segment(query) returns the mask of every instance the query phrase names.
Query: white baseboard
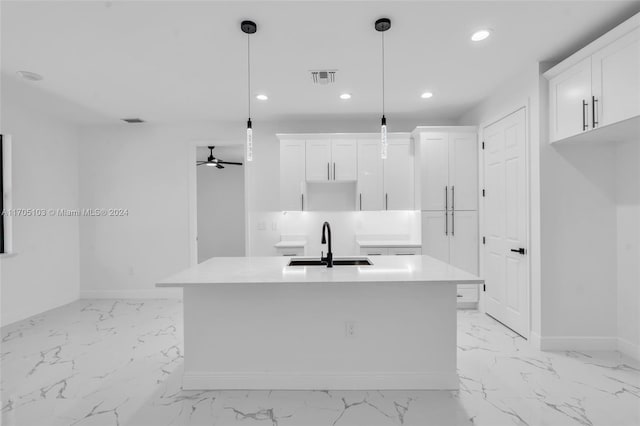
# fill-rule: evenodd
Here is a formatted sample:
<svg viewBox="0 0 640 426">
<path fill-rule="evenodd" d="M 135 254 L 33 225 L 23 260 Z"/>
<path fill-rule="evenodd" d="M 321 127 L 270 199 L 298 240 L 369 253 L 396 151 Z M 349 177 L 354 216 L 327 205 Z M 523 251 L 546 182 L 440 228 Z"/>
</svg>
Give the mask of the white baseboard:
<svg viewBox="0 0 640 426">
<path fill-rule="evenodd" d="M 618 351 L 636 360 L 640 361 L 640 344 L 634 343 L 626 339 L 618 338 Z"/>
<path fill-rule="evenodd" d="M 541 341 L 542 339 L 540 335 L 536 332 L 531 331 L 530 333 L 530 337 L 529 342 L 532 347 L 538 350 L 542 350 L 541 345 L 542 347 L 542 343 Z"/>
<path fill-rule="evenodd" d="M 457 390 L 459 386 L 457 373 L 391 372 L 387 373 L 375 372 L 340 373 L 332 372 L 328 373 L 284 372 L 185 372 L 183 378 L 183 390 L 243 390 L 247 389 L 262 390 L 407 390 Z"/>
<path fill-rule="evenodd" d="M 561 336 L 545 337 L 537 335 L 536 338 L 538 341 L 540 350 L 545 351 L 565 351 L 569 350 L 582 351 L 614 351 L 618 349 L 618 345 L 617 338 L 613 337 L 595 336 Z"/>
<path fill-rule="evenodd" d="M 80 299 L 182 299 L 182 288 L 155 288 L 153 289 L 121 290 L 102 290 L 80 291 Z"/>
</svg>

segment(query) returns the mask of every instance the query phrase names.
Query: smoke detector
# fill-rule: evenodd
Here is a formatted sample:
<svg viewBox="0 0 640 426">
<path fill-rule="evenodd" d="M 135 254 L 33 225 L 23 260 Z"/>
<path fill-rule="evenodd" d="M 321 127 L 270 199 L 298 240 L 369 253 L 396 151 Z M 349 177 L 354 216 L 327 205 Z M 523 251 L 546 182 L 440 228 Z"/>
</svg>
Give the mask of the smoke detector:
<svg viewBox="0 0 640 426">
<path fill-rule="evenodd" d="M 335 82 L 335 75 L 338 70 L 336 69 L 332 69 L 330 70 L 312 70 L 310 71 L 312 78 L 313 83 L 323 85 L 329 84 Z"/>
</svg>

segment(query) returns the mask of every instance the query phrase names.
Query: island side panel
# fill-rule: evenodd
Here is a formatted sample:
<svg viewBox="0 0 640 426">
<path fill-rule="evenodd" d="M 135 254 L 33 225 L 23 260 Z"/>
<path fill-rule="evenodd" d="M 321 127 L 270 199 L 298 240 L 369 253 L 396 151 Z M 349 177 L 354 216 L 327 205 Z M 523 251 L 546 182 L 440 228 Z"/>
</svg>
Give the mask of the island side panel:
<svg viewBox="0 0 640 426">
<path fill-rule="evenodd" d="M 381 283 L 255 284 L 219 284 L 184 289 L 185 361 L 184 389 L 458 389 L 456 366 L 456 284 L 402 283 Z M 354 324 L 354 336 L 348 336 L 347 323 Z"/>
</svg>

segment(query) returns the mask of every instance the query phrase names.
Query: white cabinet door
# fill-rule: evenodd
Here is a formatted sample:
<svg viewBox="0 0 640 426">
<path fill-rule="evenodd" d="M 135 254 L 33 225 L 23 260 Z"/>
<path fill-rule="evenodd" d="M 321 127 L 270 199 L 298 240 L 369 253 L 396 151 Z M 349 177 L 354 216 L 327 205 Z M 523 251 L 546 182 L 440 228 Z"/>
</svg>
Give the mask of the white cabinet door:
<svg viewBox="0 0 640 426">
<path fill-rule="evenodd" d="M 388 145 L 387 158 L 384 162 L 384 208 L 387 210 L 414 210 L 414 160 L 411 140 L 408 138 L 405 140 L 389 141 Z"/>
<path fill-rule="evenodd" d="M 282 211 L 293 211 L 304 210 L 304 197 L 306 185 L 305 180 L 305 140 L 285 140 L 280 142 L 280 202 Z"/>
<path fill-rule="evenodd" d="M 478 202 L 478 143 L 476 133 L 450 133 L 449 138 L 449 209 L 462 210 L 477 210 Z"/>
<path fill-rule="evenodd" d="M 610 124 L 640 115 L 640 27 L 619 39 L 592 56 L 593 88 L 593 95 L 596 101 L 596 113 L 591 122 L 595 127 Z"/>
<path fill-rule="evenodd" d="M 587 58 L 550 80 L 549 87 L 551 142 L 575 135 L 590 129 L 591 79 L 591 58 Z"/>
<path fill-rule="evenodd" d="M 357 144 L 355 139 L 332 139 L 331 145 L 332 167 L 331 174 L 332 180 L 337 181 L 355 181 L 357 178 Z"/>
<path fill-rule="evenodd" d="M 448 226 L 447 213 L 444 211 L 422 211 L 422 254 L 430 256 L 445 262 L 449 262 L 449 230 Z"/>
<path fill-rule="evenodd" d="M 330 181 L 332 176 L 331 163 L 331 139 L 326 139 L 324 140 L 307 140 L 306 145 L 306 181 Z"/>
<path fill-rule="evenodd" d="M 476 211 L 456 211 L 449 212 L 450 250 L 450 263 L 454 266 L 473 274 L 478 274 L 478 216 Z"/>
<path fill-rule="evenodd" d="M 442 211 L 448 208 L 445 202 L 445 198 L 448 197 L 448 170 L 449 166 L 448 141 L 449 138 L 447 133 L 425 133 L 421 135 L 420 148 L 420 157 L 421 173 L 420 192 L 421 204 L 420 209 L 424 211 Z"/>
<path fill-rule="evenodd" d="M 383 163 L 380 153 L 380 138 L 375 139 L 366 139 L 358 140 L 358 158 L 357 162 L 358 174 L 358 196 L 356 209 L 361 210 L 383 210 Z"/>
</svg>

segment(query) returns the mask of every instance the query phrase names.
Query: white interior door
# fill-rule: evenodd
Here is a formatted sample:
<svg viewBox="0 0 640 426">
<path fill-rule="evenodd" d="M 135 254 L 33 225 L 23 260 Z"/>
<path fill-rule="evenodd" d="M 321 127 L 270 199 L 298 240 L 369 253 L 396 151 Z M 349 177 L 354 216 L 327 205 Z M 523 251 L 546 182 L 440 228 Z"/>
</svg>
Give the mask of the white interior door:
<svg viewBox="0 0 640 426">
<path fill-rule="evenodd" d="M 483 199 L 484 234 L 487 243 L 483 247 L 484 276 L 486 283 L 484 298 L 486 312 L 524 337 L 528 337 L 529 323 L 529 269 L 527 231 L 528 223 L 527 205 L 528 193 L 526 166 L 526 110 L 523 108 L 484 129 L 484 188 L 487 194 Z M 517 251 L 523 249 L 523 254 Z"/>
</svg>

